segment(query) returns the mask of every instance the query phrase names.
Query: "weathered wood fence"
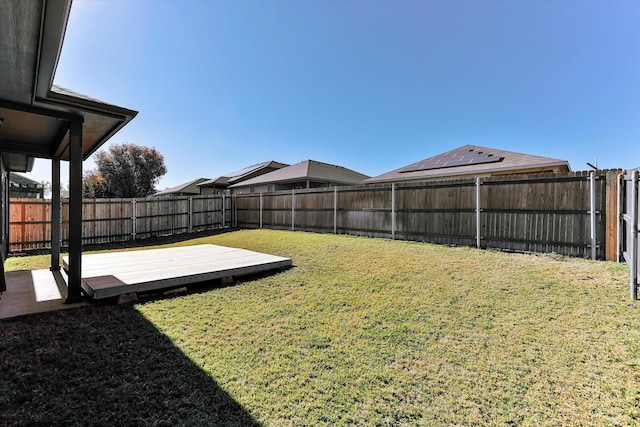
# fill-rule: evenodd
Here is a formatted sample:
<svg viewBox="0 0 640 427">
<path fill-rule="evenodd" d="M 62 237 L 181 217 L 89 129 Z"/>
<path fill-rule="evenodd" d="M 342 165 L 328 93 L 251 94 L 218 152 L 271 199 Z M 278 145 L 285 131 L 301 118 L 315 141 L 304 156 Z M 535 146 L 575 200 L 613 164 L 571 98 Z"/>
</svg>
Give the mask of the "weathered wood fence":
<svg viewBox="0 0 640 427">
<path fill-rule="evenodd" d="M 620 251 L 618 241 L 618 171 L 592 173 L 586 172 L 488 177 L 475 179 L 435 181 L 297 190 L 282 192 L 246 194 L 170 198 L 120 199 L 86 199 L 83 205 L 83 244 L 97 244 L 233 226 L 248 228 L 268 228 L 368 236 L 517 251 L 554 253 L 597 259 L 618 260 Z M 10 199 L 10 251 L 50 248 L 51 223 L 51 201 L 36 199 Z M 66 244 L 68 237 L 68 204 L 63 200 L 62 223 L 62 245 Z"/>
<path fill-rule="evenodd" d="M 232 219 L 231 198 L 223 195 L 195 196 L 191 197 L 120 199 L 83 199 L 83 244 L 97 244 L 132 240 L 211 229 L 223 228 L 231 225 Z M 35 199 L 10 199 L 10 210 L 9 251 L 51 248 L 51 200 Z M 61 232 L 62 245 L 66 246 L 68 239 L 68 223 L 69 217 L 68 200 L 62 199 Z"/>
<path fill-rule="evenodd" d="M 358 235 L 517 251 L 554 253 L 597 259 L 616 259 L 617 205 L 616 187 L 618 171 L 504 176 L 462 180 L 434 181 L 367 186 L 324 188 L 268 193 L 234 195 L 234 224 L 239 227 L 283 229 L 329 233 Z"/>
<path fill-rule="evenodd" d="M 638 284 L 640 281 L 640 273 L 639 269 L 640 259 L 640 243 L 639 239 L 640 227 L 639 215 L 640 211 L 640 167 L 619 176 L 618 195 L 619 218 L 618 233 L 618 247 L 617 260 L 626 262 L 630 268 L 630 296 L 632 300 L 638 299 Z"/>
</svg>

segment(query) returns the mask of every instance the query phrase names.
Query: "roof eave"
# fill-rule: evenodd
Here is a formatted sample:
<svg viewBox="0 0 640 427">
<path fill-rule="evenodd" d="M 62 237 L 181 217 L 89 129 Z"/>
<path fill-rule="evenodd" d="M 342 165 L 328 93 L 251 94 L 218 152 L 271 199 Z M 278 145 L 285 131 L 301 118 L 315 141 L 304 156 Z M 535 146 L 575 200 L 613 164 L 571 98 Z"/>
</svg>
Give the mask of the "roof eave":
<svg viewBox="0 0 640 427">
<path fill-rule="evenodd" d="M 401 174 L 396 172 L 393 176 L 382 178 L 377 178 L 375 177 L 364 180 L 363 183 L 378 183 L 404 181 L 414 181 L 445 178 L 472 176 L 502 172 L 521 169 L 524 170 L 532 170 L 556 167 L 561 167 L 566 166 L 569 172 L 571 168 L 568 161 L 559 161 L 557 162 L 551 162 L 529 165 L 519 168 L 515 165 L 498 168 L 494 168 L 483 170 L 455 171 L 451 171 L 435 175 L 405 176 L 404 178 Z"/>
<path fill-rule="evenodd" d="M 40 40 L 38 49 L 38 53 L 32 103 L 38 98 L 45 98 L 53 84 L 53 81 L 58 64 L 63 44 L 72 3 L 72 0 L 64 0 L 60 1 L 46 1 L 41 22 Z"/>
</svg>

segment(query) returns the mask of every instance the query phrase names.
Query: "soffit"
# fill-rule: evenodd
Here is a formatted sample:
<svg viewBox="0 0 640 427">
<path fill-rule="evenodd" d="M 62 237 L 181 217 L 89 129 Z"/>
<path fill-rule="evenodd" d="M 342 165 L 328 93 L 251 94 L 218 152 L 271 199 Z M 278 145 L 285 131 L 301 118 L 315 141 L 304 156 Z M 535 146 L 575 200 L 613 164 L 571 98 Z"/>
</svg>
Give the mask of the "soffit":
<svg viewBox="0 0 640 427">
<path fill-rule="evenodd" d="M 63 160 L 69 160 L 69 131 L 70 121 L 83 121 L 83 158 L 87 158 L 114 134 L 136 116 L 136 111 L 112 105 L 52 84 L 63 40 L 71 4 L 70 0 L 53 1 L 35 0 L 30 1 L 14 0 L 4 0 L 0 13 L 0 27 L 3 35 L 0 39 L 0 81 L 0 118 L 4 119 L 0 131 L 0 150 L 10 170 L 21 171 L 33 163 L 32 157 L 50 158 L 59 156 Z"/>
</svg>

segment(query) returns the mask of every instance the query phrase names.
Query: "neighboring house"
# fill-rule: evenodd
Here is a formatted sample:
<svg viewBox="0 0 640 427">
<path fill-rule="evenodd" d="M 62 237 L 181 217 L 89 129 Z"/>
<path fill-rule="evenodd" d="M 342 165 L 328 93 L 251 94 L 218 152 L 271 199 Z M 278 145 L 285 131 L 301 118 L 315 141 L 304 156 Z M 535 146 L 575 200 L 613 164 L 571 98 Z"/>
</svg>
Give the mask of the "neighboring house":
<svg viewBox="0 0 640 427">
<path fill-rule="evenodd" d="M 242 182 L 265 174 L 288 166 L 288 164 L 281 163 L 274 161 L 268 161 L 246 167 L 242 169 L 225 174 L 215 179 L 209 180 L 198 184 L 201 194 L 207 195 L 225 192 L 229 193 L 229 187 Z"/>
<path fill-rule="evenodd" d="M 173 187 L 165 189 L 165 190 L 155 193 L 154 196 L 187 196 L 200 195 L 200 190 L 198 184 L 204 182 L 209 181 L 209 178 L 198 178 L 198 179 Z"/>
<path fill-rule="evenodd" d="M 466 145 L 455 149 L 420 161 L 366 180 L 367 184 L 387 182 L 399 182 L 420 180 L 443 179 L 484 176 L 547 172 L 563 172 L 571 170 L 568 161 L 559 159 L 538 156 L 472 145 Z"/>
<path fill-rule="evenodd" d="M 37 198 L 44 199 L 44 188 L 43 184 L 19 174 L 11 172 L 9 178 L 9 198 Z"/>
<path fill-rule="evenodd" d="M 345 167 L 309 160 L 308 160 L 289 166 L 283 168 L 240 183 L 230 186 L 231 190 L 236 193 L 269 192 L 296 189 L 300 189 L 361 184 L 368 176 L 346 168 Z"/>
</svg>

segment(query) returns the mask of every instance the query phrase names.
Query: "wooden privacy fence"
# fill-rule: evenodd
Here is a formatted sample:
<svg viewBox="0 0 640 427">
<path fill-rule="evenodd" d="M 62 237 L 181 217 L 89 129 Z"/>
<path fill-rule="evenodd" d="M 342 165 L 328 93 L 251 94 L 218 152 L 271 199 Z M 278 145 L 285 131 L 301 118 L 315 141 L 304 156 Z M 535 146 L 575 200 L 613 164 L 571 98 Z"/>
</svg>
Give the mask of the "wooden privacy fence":
<svg viewBox="0 0 640 427">
<path fill-rule="evenodd" d="M 114 199 L 83 199 L 83 227 L 82 232 L 83 244 L 96 244 L 125 241 L 201 230 L 223 228 L 231 225 L 231 197 L 221 195 L 203 196 L 162 198 Z M 10 199 L 10 235 L 9 250 L 16 251 L 51 248 L 51 200 L 35 199 Z M 68 200 L 62 200 L 61 237 L 63 247 L 68 243 L 68 223 L 69 217 Z"/>
<path fill-rule="evenodd" d="M 458 180 L 434 181 L 367 186 L 324 188 L 268 193 L 234 195 L 234 217 L 236 226 L 250 228 L 267 228 L 358 235 L 517 251 L 554 253 L 597 259 L 615 259 L 616 247 L 617 171 L 503 176 Z"/>
<path fill-rule="evenodd" d="M 618 194 L 619 221 L 618 230 L 618 247 L 617 260 L 626 262 L 630 268 L 630 296 L 632 300 L 638 299 L 638 284 L 640 280 L 640 273 L 639 269 L 640 257 L 640 244 L 639 240 L 640 226 L 639 214 L 640 210 L 640 168 L 635 170 L 629 171 L 624 175 L 619 175 Z"/>
</svg>

